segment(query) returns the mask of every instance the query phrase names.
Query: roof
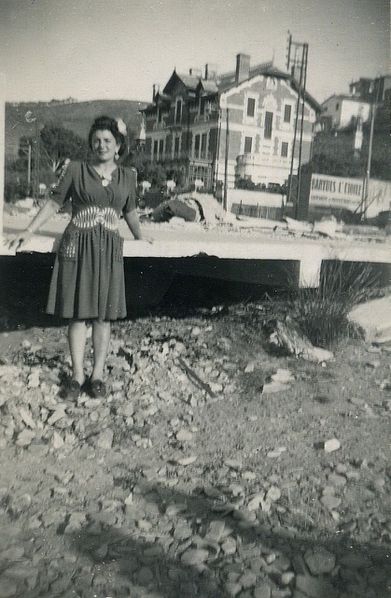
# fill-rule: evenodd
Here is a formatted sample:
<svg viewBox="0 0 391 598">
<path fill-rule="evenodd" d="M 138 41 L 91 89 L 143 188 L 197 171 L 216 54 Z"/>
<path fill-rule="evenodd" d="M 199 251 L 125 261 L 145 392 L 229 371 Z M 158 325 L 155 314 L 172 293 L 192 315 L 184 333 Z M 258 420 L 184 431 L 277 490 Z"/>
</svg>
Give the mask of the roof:
<svg viewBox="0 0 391 598">
<path fill-rule="evenodd" d="M 248 81 L 254 77 L 260 75 L 273 77 L 289 81 L 293 89 L 297 92 L 299 87 L 297 81 L 293 78 L 289 72 L 283 71 L 274 66 L 272 62 L 268 62 L 264 63 L 261 63 L 249 69 L 249 78 L 241 82 Z M 218 80 L 218 86 L 219 92 L 224 92 L 237 86 L 236 81 L 236 71 L 231 71 L 220 76 Z M 305 91 L 305 99 L 316 111 L 320 112 L 321 108 L 320 104 L 315 99 L 308 91 Z"/>
<path fill-rule="evenodd" d="M 321 107 L 322 107 L 333 98 L 336 100 L 348 100 L 366 104 L 370 103 L 366 100 L 363 100 L 362 98 L 354 96 L 347 94 L 333 94 L 321 103 Z"/>
<path fill-rule="evenodd" d="M 178 81 L 182 82 L 185 87 L 189 90 L 195 91 L 196 88 L 200 80 L 200 77 L 189 75 L 181 74 L 177 73 L 175 69 L 174 69 L 173 73 L 165 86 L 163 90 L 163 94 L 169 94 L 171 89 Z"/>
<path fill-rule="evenodd" d="M 199 82 L 198 87 L 202 87 L 203 90 L 208 93 L 217 93 L 218 91 L 218 86 L 215 80 L 211 79 L 209 80 L 201 79 Z"/>
<path fill-rule="evenodd" d="M 231 71 L 218 76 L 216 79 L 203 79 L 199 76 L 177 73 L 175 69 L 164 88 L 163 93 L 159 93 L 157 97 L 164 99 L 168 98 L 171 90 L 178 82 L 182 83 L 188 92 L 194 92 L 201 87 L 207 93 L 223 93 L 237 86 L 236 79 L 236 71 Z M 298 83 L 289 73 L 276 68 L 271 61 L 256 65 L 249 70 L 249 77 L 240 84 L 248 81 L 255 77 L 260 75 L 273 77 L 286 80 L 297 93 L 298 91 Z M 321 109 L 320 104 L 306 90 L 305 95 L 305 100 L 319 113 Z M 153 105 L 149 105 L 144 111 L 152 111 Z"/>
</svg>

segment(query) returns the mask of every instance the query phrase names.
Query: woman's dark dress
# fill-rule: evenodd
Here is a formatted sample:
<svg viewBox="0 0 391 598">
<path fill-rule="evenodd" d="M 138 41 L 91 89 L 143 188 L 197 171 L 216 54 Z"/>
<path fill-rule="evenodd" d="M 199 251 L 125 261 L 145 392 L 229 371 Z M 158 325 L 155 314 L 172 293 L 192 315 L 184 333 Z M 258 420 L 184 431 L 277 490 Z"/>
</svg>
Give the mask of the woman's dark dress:
<svg viewBox="0 0 391 598">
<path fill-rule="evenodd" d="M 70 162 L 63 172 L 57 185 L 51 192 L 51 198 L 61 206 L 70 197 L 72 204 L 72 219 L 65 230 L 58 250 L 51 281 L 47 308 L 47 312 L 64 318 L 115 320 L 126 316 L 123 258 L 123 240 L 118 231 L 119 218 L 121 214 L 134 210 L 136 205 L 136 174 L 134 170 L 119 167 L 112 173 L 112 183 L 103 187 L 100 177 L 93 167 L 86 163 Z"/>
</svg>

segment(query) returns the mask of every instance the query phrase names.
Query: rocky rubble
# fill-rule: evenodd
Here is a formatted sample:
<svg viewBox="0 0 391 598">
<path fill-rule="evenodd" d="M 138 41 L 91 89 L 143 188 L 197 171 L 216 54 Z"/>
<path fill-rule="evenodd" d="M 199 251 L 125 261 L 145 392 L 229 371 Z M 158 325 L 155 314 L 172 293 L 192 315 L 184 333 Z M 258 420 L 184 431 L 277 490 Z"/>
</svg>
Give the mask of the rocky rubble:
<svg viewBox="0 0 391 598">
<path fill-rule="evenodd" d="M 257 335 L 231 314 L 216 316 L 173 320 L 163 316 L 116 327 L 108 361 L 110 392 L 106 399 L 93 399 L 84 393 L 74 404 L 58 396 L 68 352 L 60 340 L 64 330 L 39 331 L 1 359 L 0 368 L 0 442 L 4 474 L 0 483 L 0 598 L 77 597 L 215 598 L 237 596 L 241 598 L 383 598 L 391 593 L 388 568 L 391 539 L 391 519 L 385 503 L 391 487 L 391 472 L 383 446 L 369 452 L 390 415 L 388 390 L 374 383 L 387 375 L 386 351 L 378 353 L 379 367 L 370 369 L 375 390 L 353 397 L 338 377 L 337 362 L 328 369 L 316 364 L 296 365 L 292 358 L 270 358 L 254 341 Z M 353 370 L 369 359 L 365 347 L 354 354 Z M 329 383 L 332 375 L 338 390 L 338 404 Z M 350 363 L 342 352 L 337 358 Z M 43 343 L 43 333 L 52 341 Z"/>
</svg>

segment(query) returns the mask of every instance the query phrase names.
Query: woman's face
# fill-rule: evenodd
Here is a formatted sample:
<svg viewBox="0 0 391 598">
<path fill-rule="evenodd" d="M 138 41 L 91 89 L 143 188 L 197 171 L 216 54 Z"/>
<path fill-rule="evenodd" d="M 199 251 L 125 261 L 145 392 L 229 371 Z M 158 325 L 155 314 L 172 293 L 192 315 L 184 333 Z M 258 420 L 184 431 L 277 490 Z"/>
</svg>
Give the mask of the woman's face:
<svg viewBox="0 0 391 598">
<path fill-rule="evenodd" d="M 91 141 L 92 149 L 94 153 L 97 157 L 99 161 L 104 162 L 114 161 L 115 154 L 120 149 L 120 145 L 116 140 L 111 131 L 107 130 L 96 130 L 93 135 Z"/>
</svg>

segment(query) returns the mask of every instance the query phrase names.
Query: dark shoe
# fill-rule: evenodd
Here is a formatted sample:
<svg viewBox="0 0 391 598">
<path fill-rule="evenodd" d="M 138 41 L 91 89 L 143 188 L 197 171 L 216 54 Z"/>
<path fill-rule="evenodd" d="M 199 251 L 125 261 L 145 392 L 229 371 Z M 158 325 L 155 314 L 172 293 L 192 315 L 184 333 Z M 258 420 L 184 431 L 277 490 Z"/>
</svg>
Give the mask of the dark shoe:
<svg viewBox="0 0 391 598">
<path fill-rule="evenodd" d="M 80 396 L 81 390 L 81 386 L 76 380 L 72 379 L 68 379 L 64 384 L 60 392 L 61 398 L 69 400 L 76 400 Z"/>
<path fill-rule="evenodd" d="M 98 380 L 90 380 L 89 385 L 89 393 L 92 398 L 101 398 L 106 396 L 106 387 L 103 381 L 96 379 Z"/>
</svg>

